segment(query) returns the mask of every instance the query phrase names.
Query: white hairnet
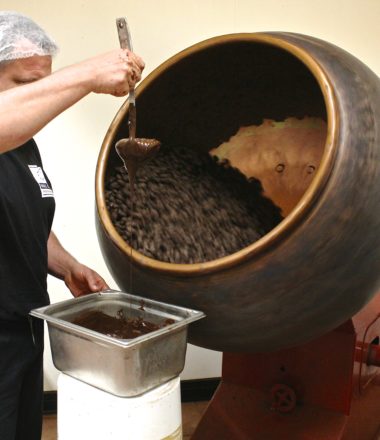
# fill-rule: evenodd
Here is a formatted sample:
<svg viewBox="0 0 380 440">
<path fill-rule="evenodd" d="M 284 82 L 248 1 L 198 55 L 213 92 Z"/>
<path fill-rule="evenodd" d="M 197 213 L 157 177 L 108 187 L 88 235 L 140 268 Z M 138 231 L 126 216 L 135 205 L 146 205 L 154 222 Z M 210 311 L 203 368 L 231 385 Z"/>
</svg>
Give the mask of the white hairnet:
<svg viewBox="0 0 380 440">
<path fill-rule="evenodd" d="M 19 13 L 11 11 L 0 11 L 0 62 L 14 60 L 22 58 L 26 58 L 37 55 L 42 56 L 48 55 L 53 56 L 57 53 L 58 48 L 56 44 L 45 32 L 42 28 L 29 18 Z"/>
</svg>

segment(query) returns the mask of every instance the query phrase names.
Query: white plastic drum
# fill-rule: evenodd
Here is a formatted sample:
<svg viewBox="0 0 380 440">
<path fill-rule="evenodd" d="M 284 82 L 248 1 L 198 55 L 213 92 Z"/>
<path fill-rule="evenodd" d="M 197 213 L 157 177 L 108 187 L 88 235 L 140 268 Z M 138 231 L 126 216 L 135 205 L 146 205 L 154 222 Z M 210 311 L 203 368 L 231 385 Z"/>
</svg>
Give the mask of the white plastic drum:
<svg viewBox="0 0 380 440">
<path fill-rule="evenodd" d="M 58 440 L 81 440 L 85 439 L 102 440 L 182 440 L 182 423 L 180 385 L 180 381 L 178 377 L 140 396 L 129 398 L 118 397 L 98 389 L 61 373 L 58 379 Z"/>
</svg>

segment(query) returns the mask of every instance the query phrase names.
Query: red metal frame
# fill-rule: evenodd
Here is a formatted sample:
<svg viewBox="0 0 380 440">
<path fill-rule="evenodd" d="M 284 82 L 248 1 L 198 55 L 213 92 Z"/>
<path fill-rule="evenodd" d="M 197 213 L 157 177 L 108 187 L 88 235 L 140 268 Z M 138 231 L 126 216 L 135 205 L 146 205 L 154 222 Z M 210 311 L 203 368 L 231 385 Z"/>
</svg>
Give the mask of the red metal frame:
<svg viewBox="0 0 380 440">
<path fill-rule="evenodd" d="M 333 331 L 309 343 L 293 348 L 272 353 L 258 354 L 240 354 L 224 353 L 223 360 L 222 380 L 191 440 L 194 440 L 361 440 L 376 440 L 380 434 L 380 352 L 379 342 L 380 330 L 380 293 L 354 317 Z"/>
</svg>

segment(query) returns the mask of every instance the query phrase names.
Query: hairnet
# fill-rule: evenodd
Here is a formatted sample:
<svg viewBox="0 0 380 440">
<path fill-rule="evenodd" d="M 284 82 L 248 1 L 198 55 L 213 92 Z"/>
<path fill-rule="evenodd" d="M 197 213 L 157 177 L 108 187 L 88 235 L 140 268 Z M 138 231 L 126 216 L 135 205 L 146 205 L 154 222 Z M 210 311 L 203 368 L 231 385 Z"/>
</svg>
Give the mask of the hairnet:
<svg viewBox="0 0 380 440">
<path fill-rule="evenodd" d="M 58 49 L 56 44 L 45 32 L 42 28 L 29 18 L 19 13 L 11 11 L 0 11 L 0 63 L 6 61 L 14 60 L 22 58 L 26 58 L 37 55 L 42 56 L 48 55 L 53 56 L 57 53 Z"/>
</svg>

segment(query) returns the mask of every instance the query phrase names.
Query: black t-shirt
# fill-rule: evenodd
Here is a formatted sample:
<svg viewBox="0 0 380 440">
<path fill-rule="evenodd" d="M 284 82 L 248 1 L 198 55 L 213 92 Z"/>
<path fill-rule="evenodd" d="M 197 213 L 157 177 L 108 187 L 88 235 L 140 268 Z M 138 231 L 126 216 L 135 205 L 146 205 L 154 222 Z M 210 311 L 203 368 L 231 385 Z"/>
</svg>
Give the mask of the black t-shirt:
<svg viewBox="0 0 380 440">
<path fill-rule="evenodd" d="M 47 242 L 50 232 L 54 214 L 55 204 L 53 193 L 50 182 L 43 170 L 41 158 L 36 144 L 33 139 L 15 150 L 0 154 L 0 320 L 18 320 L 28 315 L 31 309 L 49 304 L 49 297 L 47 291 Z"/>
</svg>

